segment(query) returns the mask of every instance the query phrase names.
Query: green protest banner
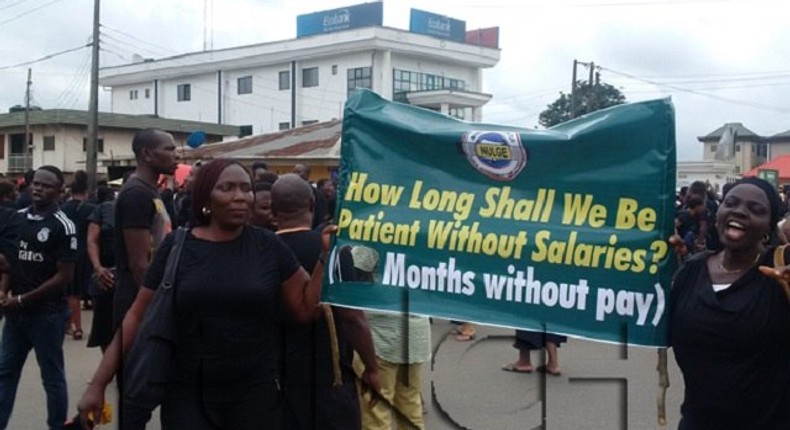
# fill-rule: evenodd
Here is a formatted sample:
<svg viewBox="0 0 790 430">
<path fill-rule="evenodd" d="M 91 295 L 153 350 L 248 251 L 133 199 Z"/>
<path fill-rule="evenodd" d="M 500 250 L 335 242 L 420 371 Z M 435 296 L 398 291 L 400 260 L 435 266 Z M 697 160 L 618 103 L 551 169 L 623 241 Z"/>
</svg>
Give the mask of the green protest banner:
<svg viewBox="0 0 790 430">
<path fill-rule="evenodd" d="M 344 115 L 336 222 L 339 228 L 328 260 L 322 297 L 325 302 L 357 308 L 414 313 L 505 327 L 522 328 L 632 345 L 661 346 L 666 344 L 666 307 L 674 261 L 666 241 L 673 231 L 676 156 L 673 107 L 668 99 L 612 107 L 542 131 L 460 121 L 428 110 L 384 100 L 371 91 L 357 91 L 347 102 Z"/>
</svg>

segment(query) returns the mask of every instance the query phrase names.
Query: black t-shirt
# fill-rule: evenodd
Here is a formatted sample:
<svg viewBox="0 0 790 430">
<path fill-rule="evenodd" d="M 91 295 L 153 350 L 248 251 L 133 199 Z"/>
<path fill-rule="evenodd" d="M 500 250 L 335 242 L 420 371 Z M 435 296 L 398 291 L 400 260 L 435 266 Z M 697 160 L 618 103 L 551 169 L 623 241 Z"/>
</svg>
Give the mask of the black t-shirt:
<svg viewBox="0 0 790 430">
<path fill-rule="evenodd" d="M 4 206 L 0 206 L 0 254 L 4 255 L 9 265 L 13 267 L 16 261 L 19 242 L 19 234 L 23 219 L 16 209 Z"/>
<path fill-rule="evenodd" d="M 316 188 L 311 186 L 315 200 L 313 217 L 312 228 L 315 229 L 324 222 L 327 214 L 327 202 L 325 197 L 322 191 Z"/>
<path fill-rule="evenodd" d="M 320 317 L 312 324 L 299 324 L 286 320 L 285 342 L 285 385 L 309 386 L 325 389 L 331 387 L 333 379 L 333 373 L 329 331 L 323 312 Z M 279 235 L 293 252 L 297 259 L 308 273 L 312 273 L 320 255 L 322 247 L 321 234 L 316 231 L 298 231 Z M 340 352 L 340 359 L 341 369 L 350 373 L 351 365 L 352 351 L 340 324 L 336 323 L 336 328 Z"/>
<path fill-rule="evenodd" d="M 212 242 L 196 238 L 189 233 L 185 241 L 176 275 L 174 286 L 178 329 L 178 344 L 176 356 L 177 380 L 186 387 L 202 390 L 203 400 L 225 401 L 257 389 L 262 385 L 271 386 L 279 375 L 281 354 L 282 310 L 280 291 L 283 282 L 299 270 L 299 264 L 284 243 L 271 232 L 254 227 L 245 227 L 239 237 L 229 242 Z M 158 250 L 145 277 L 144 287 L 157 289 L 164 274 L 167 257 L 172 246 L 174 235 L 169 235 Z"/>
<path fill-rule="evenodd" d="M 152 255 L 171 228 L 170 219 L 156 189 L 133 175 L 124 185 L 116 201 L 115 212 L 115 247 L 117 274 L 118 280 L 114 294 L 113 322 L 115 329 L 119 326 L 126 312 L 133 302 L 139 287 L 135 282 L 130 269 L 127 251 L 123 233 L 125 229 L 149 229 L 152 237 Z"/>
<path fill-rule="evenodd" d="M 24 220 L 20 229 L 18 252 L 18 261 L 13 268 L 11 278 L 11 293 L 16 294 L 22 294 L 34 290 L 57 273 L 57 263 L 62 262 L 72 262 L 76 261 L 77 242 L 75 226 L 60 209 L 44 214 L 33 214 L 30 207 L 19 212 Z M 66 308 L 65 289 L 61 288 L 34 302 L 25 302 L 21 312 L 27 313 L 54 313 L 62 311 Z"/>
<path fill-rule="evenodd" d="M 99 225 L 100 229 L 99 247 L 100 261 L 103 267 L 115 267 L 115 261 L 114 247 L 115 239 L 115 223 L 114 215 L 115 209 L 115 201 L 105 201 L 96 206 L 88 218 L 89 222 Z"/>
<path fill-rule="evenodd" d="M 76 291 L 78 292 L 85 288 L 88 280 L 92 271 L 92 267 L 89 259 L 87 255 L 87 231 L 89 222 L 88 218 L 94 210 L 96 206 L 87 202 L 71 199 L 61 206 L 61 209 L 74 224 L 76 228 L 76 236 L 78 241 L 77 256 L 72 284 L 77 287 Z"/>
<path fill-rule="evenodd" d="M 711 253 L 702 253 L 689 261 L 677 274 L 671 294 L 669 327 L 671 344 L 685 383 L 685 397 L 681 410 L 684 422 L 688 429 L 755 429 L 772 430 L 787 429 L 790 422 L 790 304 L 781 286 L 775 281 L 761 274 L 755 265 L 725 290 L 714 292 L 705 260 Z M 759 264 L 773 266 L 773 250 L 769 250 Z M 786 252 L 785 260 L 790 262 L 790 252 Z"/>
</svg>

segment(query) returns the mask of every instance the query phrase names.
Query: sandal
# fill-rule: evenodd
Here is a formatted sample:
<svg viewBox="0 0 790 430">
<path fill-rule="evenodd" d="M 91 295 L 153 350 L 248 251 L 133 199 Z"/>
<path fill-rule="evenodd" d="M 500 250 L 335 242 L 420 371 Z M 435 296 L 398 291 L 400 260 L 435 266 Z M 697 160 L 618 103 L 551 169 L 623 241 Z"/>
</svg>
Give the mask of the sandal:
<svg viewBox="0 0 790 430">
<path fill-rule="evenodd" d="M 521 373 L 530 373 L 534 372 L 532 367 L 526 369 L 524 368 L 518 367 L 517 363 L 509 363 L 501 368 L 501 370 L 508 372 Z"/>
<path fill-rule="evenodd" d="M 476 332 L 473 332 L 469 333 L 459 333 L 455 336 L 455 340 L 461 342 L 465 342 L 469 341 L 474 340 L 476 336 Z"/>
<path fill-rule="evenodd" d="M 549 369 L 544 365 L 541 365 L 536 368 L 537 373 L 538 372 L 543 373 L 556 377 L 561 376 L 561 371 L 553 371 Z"/>
<path fill-rule="evenodd" d="M 72 336 L 74 340 L 81 340 L 83 337 L 84 332 L 80 329 L 77 329 L 73 331 Z"/>
<path fill-rule="evenodd" d="M 463 323 L 456 327 L 451 332 L 456 335 L 455 338 L 457 341 L 464 342 L 474 340 L 476 336 L 476 331 L 473 325 L 469 323 Z"/>
</svg>

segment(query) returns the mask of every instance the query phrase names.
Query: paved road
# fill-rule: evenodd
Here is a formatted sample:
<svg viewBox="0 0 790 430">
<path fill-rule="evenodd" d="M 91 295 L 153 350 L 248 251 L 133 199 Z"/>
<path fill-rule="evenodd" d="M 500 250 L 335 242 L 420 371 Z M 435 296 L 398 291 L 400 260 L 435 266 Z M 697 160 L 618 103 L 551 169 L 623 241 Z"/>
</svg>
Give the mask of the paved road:
<svg viewBox="0 0 790 430">
<path fill-rule="evenodd" d="M 426 427 L 430 430 L 460 429 L 483 430 L 537 429 L 544 423 L 546 429 L 676 429 L 683 389 L 679 371 L 670 357 L 670 378 L 672 383 L 667 400 L 669 424 L 663 428 L 656 424 L 656 402 L 657 382 L 655 349 L 625 347 L 572 339 L 559 350 L 563 376 L 555 377 L 539 374 L 517 374 L 500 371 L 501 366 L 516 359 L 517 351 L 511 348 L 513 331 L 479 326 L 476 341 L 461 343 L 447 336 L 454 325 L 442 320 L 434 320 L 432 333 L 435 352 L 433 366 L 424 376 L 423 393 L 427 408 Z M 30 354 L 24 369 L 9 430 L 43 429 L 46 417 L 45 399 L 34 355 Z M 76 413 L 76 404 L 100 357 L 99 349 L 85 347 L 85 340 L 77 341 L 67 338 L 65 345 L 70 411 Z M 82 313 L 85 327 L 90 327 L 92 313 L 87 311 Z M 114 405 L 118 403 L 113 387 L 107 396 Z M 158 430 L 160 426 L 156 417 L 148 428 Z M 540 363 L 541 357 L 533 351 L 533 362 Z"/>
</svg>

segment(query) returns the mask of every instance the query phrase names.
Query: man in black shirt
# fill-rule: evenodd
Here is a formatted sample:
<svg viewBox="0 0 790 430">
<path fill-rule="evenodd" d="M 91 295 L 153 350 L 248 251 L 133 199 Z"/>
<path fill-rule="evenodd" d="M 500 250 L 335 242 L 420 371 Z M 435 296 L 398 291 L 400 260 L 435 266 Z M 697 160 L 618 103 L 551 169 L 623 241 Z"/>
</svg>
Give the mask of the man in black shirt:
<svg viewBox="0 0 790 430">
<path fill-rule="evenodd" d="M 3 291 L 0 297 L 6 317 L 0 349 L 0 428 L 6 428 L 12 411 L 20 375 L 30 349 L 34 349 L 47 396 L 47 424 L 51 429 L 61 428 L 67 417 L 67 390 L 64 366 L 63 345 L 65 326 L 69 315 L 64 288 L 73 276 L 77 245 L 74 225 L 58 207 L 57 201 L 63 186 L 63 173 L 55 166 L 43 166 L 36 171 L 31 185 L 33 204 L 19 212 L 23 217 L 19 238 L 17 261 L 12 268 L 9 289 Z"/>
<path fill-rule="evenodd" d="M 313 430 L 317 428 L 328 430 L 349 430 L 360 429 L 361 420 L 353 370 L 351 364 L 354 349 L 366 365 L 362 386 L 379 392 L 380 386 L 372 338 L 363 311 L 324 305 L 324 314 L 312 324 L 304 325 L 286 321 L 285 336 L 283 428 L 298 430 Z M 319 258 L 322 250 L 321 233 L 311 230 L 314 203 L 312 187 L 297 175 L 287 174 L 280 177 L 272 187 L 272 210 L 279 223 L 278 235 L 293 252 L 304 269 L 311 273 Z M 337 346 L 337 362 L 333 358 L 332 344 Z M 327 316 L 331 316 L 333 321 L 329 321 Z"/>
<path fill-rule="evenodd" d="M 116 200 L 115 219 L 116 234 L 115 245 L 118 282 L 114 298 L 113 320 L 115 329 L 119 328 L 124 316 L 134 300 L 154 251 L 171 229 L 171 221 L 156 187 L 160 175 L 172 175 L 177 167 L 175 152 L 176 146 L 172 135 L 163 131 L 149 129 L 138 132 L 135 136 L 132 145 L 137 163 L 136 170 L 124 184 Z"/>
<path fill-rule="evenodd" d="M 117 330 L 135 299 L 149 265 L 151 256 L 171 229 L 171 220 L 156 188 L 159 175 L 173 175 L 178 165 L 175 153 L 176 145 L 172 135 L 161 130 L 147 129 L 135 134 L 132 145 L 137 164 L 135 171 L 124 184 L 115 202 L 115 246 L 116 280 L 113 308 L 113 330 L 115 334 L 78 405 L 81 411 L 101 410 L 104 402 L 104 391 L 122 364 L 123 344 L 128 345 L 132 340 L 121 338 L 121 330 Z"/>
</svg>

